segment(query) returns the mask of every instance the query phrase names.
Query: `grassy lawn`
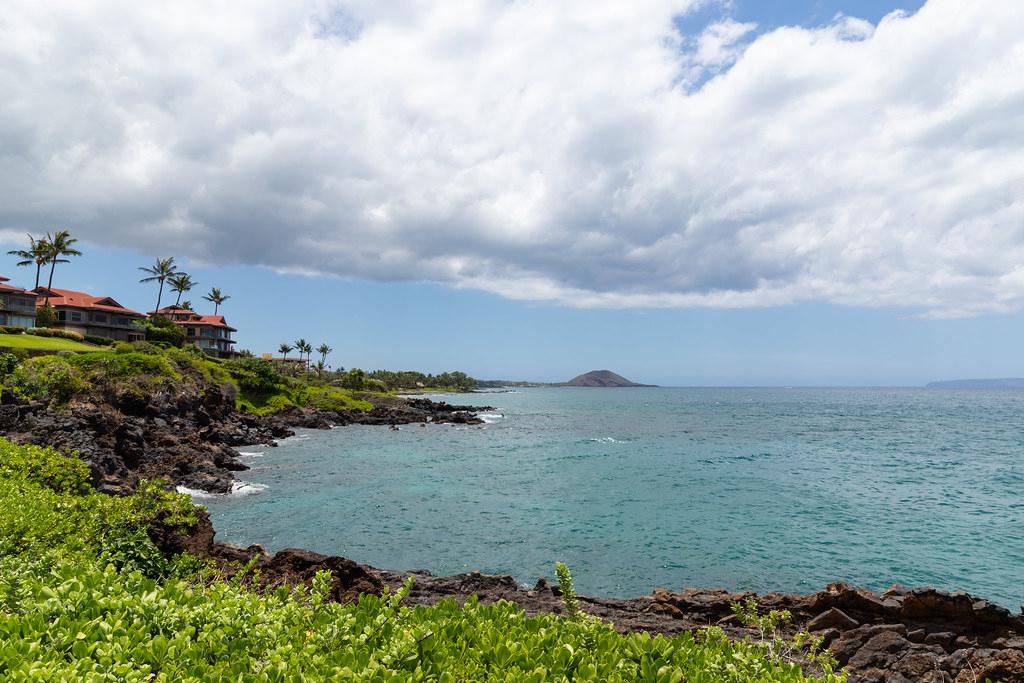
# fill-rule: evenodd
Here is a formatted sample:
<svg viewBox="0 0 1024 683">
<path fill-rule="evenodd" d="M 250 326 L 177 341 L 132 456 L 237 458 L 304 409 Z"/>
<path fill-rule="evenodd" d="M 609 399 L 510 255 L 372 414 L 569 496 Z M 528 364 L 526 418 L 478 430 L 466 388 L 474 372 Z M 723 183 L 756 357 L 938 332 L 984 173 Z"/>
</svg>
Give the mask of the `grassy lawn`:
<svg viewBox="0 0 1024 683">
<path fill-rule="evenodd" d="M 0 348 L 17 348 L 47 350 L 95 351 L 100 347 L 67 339 L 52 337 L 42 337 L 25 334 L 0 334 Z"/>
</svg>

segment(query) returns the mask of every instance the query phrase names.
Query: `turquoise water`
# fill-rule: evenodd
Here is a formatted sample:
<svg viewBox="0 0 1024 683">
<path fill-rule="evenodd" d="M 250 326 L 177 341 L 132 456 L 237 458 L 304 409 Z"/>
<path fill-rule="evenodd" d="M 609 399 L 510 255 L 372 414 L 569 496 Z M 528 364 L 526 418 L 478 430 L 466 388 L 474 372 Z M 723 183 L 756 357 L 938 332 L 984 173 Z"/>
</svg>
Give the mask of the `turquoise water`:
<svg viewBox="0 0 1024 683">
<path fill-rule="evenodd" d="M 304 432 L 274 448 L 245 450 L 252 470 L 240 476 L 253 485 L 234 495 L 198 498 L 211 512 L 220 540 L 312 549 L 383 567 L 454 573 L 475 569 L 512 575 L 525 584 L 551 573 L 556 560 L 568 562 L 583 593 L 617 596 L 647 594 L 653 587 L 722 586 L 732 589 L 813 591 L 839 579 L 881 590 L 896 583 L 969 591 L 1016 609 L 1024 599 L 1024 392 L 938 391 L 919 389 L 564 389 L 527 389 L 470 398 L 497 407 L 485 429 L 461 426 L 358 427 Z"/>
</svg>

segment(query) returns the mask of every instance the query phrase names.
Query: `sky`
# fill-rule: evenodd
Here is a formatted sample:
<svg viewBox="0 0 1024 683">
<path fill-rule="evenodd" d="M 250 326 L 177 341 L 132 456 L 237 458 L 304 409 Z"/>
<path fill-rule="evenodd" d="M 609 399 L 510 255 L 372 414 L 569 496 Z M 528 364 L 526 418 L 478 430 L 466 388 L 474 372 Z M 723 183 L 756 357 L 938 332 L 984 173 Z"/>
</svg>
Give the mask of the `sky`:
<svg viewBox="0 0 1024 683">
<path fill-rule="evenodd" d="M 938 379 L 1024 375 L 1019 353 L 1024 321 L 1024 4 L 1011 0 L 861 1 L 640 0 L 636 3 L 469 0 L 465 3 L 337 1 L 218 3 L 43 3 L 14 0 L 0 25 L 0 242 L 15 249 L 31 234 L 67 227 L 81 240 L 86 255 L 58 268 L 54 285 L 109 295 L 138 310 L 151 310 L 156 288 L 138 283 L 140 266 L 171 254 L 202 284 L 188 296 L 199 309 L 207 287 L 218 286 L 232 297 L 223 308 L 243 348 L 259 353 L 300 337 L 332 345 L 334 366 L 468 372 L 475 377 L 559 381 L 589 369 L 611 369 L 637 381 L 667 385 L 915 385 Z M 4 255 L 0 273 L 30 286 L 32 274 Z"/>
</svg>

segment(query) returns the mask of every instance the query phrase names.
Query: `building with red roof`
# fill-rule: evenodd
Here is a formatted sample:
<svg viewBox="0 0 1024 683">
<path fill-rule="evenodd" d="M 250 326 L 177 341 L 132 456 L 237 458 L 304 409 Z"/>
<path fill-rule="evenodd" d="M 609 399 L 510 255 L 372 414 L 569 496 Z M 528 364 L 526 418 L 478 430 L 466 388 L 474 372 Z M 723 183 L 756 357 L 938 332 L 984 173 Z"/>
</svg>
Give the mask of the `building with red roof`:
<svg viewBox="0 0 1024 683">
<path fill-rule="evenodd" d="M 160 316 L 166 318 L 180 325 L 184 328 L 186 343 L 193 343 L 208 354 L 218 357 L 225 358 L 235 356 L 233 346 L 236 342 L 232 338 L 232 333 L 238 331 L 226 323 L 225 317 L 221 315 L 201 315 L 192 310 L 173 306 L 169 306 L 149 313 L 149 317 Z"/>
<path fill-rule="evenodd" d="M 145 339 L 145 331 L 133 323 L 146 317 L 142 314 L 124 307 L 110 296 L 95 296 L 82 292 L 41 286 L 33 290 L 37 296 L 36 303 L 39 307 L 48 305 L 54 308 L 56 313 L 56 327 L 76 332 L 85 335 L 93 335 L 121 341 L 132 341 Z"/>
<path fill-rule="evenodd" d="M 6 284 L 10 278 L 0 276 L 0 325 L 13 327 L 30 328 L 36 325 L 36 294 L 21 288 Z"/>
</svg>

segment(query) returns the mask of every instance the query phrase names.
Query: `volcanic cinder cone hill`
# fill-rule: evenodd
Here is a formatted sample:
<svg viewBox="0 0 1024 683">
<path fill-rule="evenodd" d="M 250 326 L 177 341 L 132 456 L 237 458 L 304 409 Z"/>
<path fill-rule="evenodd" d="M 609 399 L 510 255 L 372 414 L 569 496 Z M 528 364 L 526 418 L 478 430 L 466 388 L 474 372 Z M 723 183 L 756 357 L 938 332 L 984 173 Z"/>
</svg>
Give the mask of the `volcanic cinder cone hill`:
<svg viewBox="0 0 1024 683">
<path fill-rule="evenodd" d="M 648 387 L 657 385 L 648 385 L 635 383 L 615 373 L 608 370 L 595 370 L 577 376 L 567 382 L 566 386 L 595 387 L 609 388 L 628 387 Z"/>
</svg>

